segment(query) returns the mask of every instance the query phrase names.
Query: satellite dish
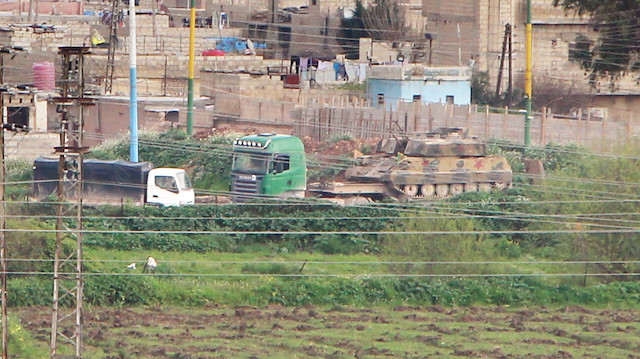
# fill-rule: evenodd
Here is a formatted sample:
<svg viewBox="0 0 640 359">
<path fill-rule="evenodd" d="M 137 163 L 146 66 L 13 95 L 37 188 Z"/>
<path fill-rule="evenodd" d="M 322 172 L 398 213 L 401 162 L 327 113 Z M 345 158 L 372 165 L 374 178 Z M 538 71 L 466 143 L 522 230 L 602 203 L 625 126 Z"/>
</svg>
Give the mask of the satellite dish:
<svg viewBox="0 0 640 359">
<path fill-rule="evenodd" d="M 247 39 L 247 46 L 251 55 L 255 55 L 256 54 L 255 47 L 253 43 L 250 39 Z"/>
</svg>

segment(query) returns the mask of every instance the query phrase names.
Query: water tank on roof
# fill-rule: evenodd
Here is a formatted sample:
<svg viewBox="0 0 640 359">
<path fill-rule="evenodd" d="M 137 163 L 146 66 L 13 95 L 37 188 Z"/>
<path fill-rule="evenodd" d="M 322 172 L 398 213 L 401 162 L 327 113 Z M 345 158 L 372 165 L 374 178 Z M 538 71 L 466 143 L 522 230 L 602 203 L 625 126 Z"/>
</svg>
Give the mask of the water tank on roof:
<svg viewBox="0 0 640 359">
<path fill-rule="evenodd" d="M 46 91 L 51 90 L 55 90 L 55 70 L 53 62 L 42 62 L 38 63 L 34 63 L 32 67 L 33 73 L 33 82 L 34 86 L 40 90 Z"/>
</svg>

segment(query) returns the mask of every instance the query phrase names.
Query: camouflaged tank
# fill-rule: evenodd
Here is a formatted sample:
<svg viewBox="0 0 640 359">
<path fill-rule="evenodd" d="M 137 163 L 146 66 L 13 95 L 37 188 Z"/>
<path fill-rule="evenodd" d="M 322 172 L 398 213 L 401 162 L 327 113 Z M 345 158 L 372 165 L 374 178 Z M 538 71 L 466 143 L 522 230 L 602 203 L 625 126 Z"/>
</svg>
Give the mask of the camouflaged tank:
<svg viewBox="0 0 640 359">
<path fill-rule="evenodd" d="M 488 191 L 512 187 L 512 171 L 506 159 L 502 157 L 488 156 L 485 149 L 485 143 L 475 137 L 470 137 L 465 130 L 457 128 L 447 128 L 412 139 L 384 139 L 377 145 L 376 154 L 358 157 L 358 164 L 345 172 L 345 179 L 350 182 L 371 183 L 385 183 L 385 194 L 395 197 L 420 198 L 443 197 L 458 195 L 464 192 Z"/>
</svg>

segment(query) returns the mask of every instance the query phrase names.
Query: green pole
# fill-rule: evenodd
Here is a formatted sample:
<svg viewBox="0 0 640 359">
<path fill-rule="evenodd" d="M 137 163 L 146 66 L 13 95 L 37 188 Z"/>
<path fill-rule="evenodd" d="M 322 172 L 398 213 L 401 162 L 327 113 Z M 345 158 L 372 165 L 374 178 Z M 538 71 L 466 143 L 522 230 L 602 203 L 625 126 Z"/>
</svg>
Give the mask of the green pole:
<svg viewBox="0 0 640 359">
<path fill-rule="evenodd" d="M 194 72 L 195 50 L 195 24 L 196 18 L 195 14 L 196 6 L 196 0 L 190 0 L 190 38 L 188 76 L 188 98 L 187 129 L 187 133 L 189 136 L 193 135 L 193 102 L 194 80 Z"/>
<path fill-rule="evenodd" d="M 524 130 L 524 137 L 525 145 L 529 146 L 531 142 L 530 125 L 532 114 L 532 31 L 531 8 L 531 0 L 527 0 L 527 12 L 526 35 L 526 60 L 525 83 L 525 96 L 526 114 Z"/>
</svg>

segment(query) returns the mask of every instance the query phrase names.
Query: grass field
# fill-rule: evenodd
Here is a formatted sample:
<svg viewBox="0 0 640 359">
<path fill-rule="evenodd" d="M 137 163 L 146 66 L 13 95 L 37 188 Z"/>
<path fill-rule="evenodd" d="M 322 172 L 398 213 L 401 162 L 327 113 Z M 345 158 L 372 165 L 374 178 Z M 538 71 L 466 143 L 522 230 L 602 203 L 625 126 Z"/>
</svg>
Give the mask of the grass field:
<svg viewBox="0 0 640 359">
<path fill-rule="evenodd" d="M 640 312 L 636 310 L 593 309 L 577 306 L 554 308 L 462 307 L 413 307 L 399 306 L 391 308 L 317 307 L 228 307 L 212 305 L 202 308 L 154 307 L 137 307 L 124 309 L 91 307 L 85 310 L 85 358 L 390 358 L 447 358 L 466 357 L 489 358 L 640 358 Z M 49 308 L 23 308 L 13 311 L 40 349 L 32 352 L 32 357 L 48 357 L 47 350 L 50 315 Z"/>
</svg>

